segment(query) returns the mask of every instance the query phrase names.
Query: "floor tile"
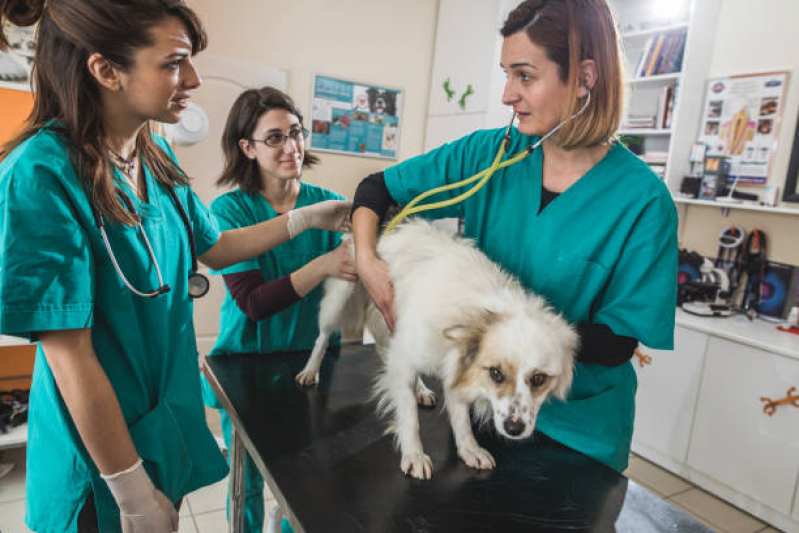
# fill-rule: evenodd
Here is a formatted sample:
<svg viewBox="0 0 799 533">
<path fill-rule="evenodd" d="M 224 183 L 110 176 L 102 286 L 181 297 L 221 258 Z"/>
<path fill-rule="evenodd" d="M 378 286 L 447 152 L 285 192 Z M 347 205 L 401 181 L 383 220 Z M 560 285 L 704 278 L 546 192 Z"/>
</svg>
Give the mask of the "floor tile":
<svg viewBox="0 0 799 533">
<path fill-rule="evenodd" d="M 206 406 L 205 408 L 207 425 L 213 434 L 218 436 L 222 436 L 221 421 L 221 417 L 220 413 L 217 409 L 211 408 Z"/>
<path fill-rule="evenodd" d="M 13 468 L 7 475 L 0 479 L 0 503 L 10 502 L 17 500 L 24 500 L 25 496 L 25 463 L 16 461 Z"/>
<path fill-rule="evenodd" d="M 30 533 L 30 530 L 25 526 L 24 521 L 25 504 L 24 499 L 12 502 L 4 503 L 0 503 L 0 530 L 3 533 Z"/>
<path fill-rule="evenodd" d="M 765 527 L 766 525 L 748 514 L 720 500 L 700 489 L 692 489 L 675 495 L 667 500 L 671 503 L 675 503 L 687 510 L 693 515 L 702 519 L 727 533 L 754 533 Z"/>
<path fill-rule="evenodd" d="M 771 527 L 766 527 L 765 529 L 759 530 L 758 529 L 757 533 L 780 533 L 780 531 L 775 529 Z"/>
<path fill-rule="evenodd" d="M 681 478 L 680 478 L 640 457 L 637 457 L 630 460 L 628 468 L 624 475 L 644 486 L 653 492 L 665 498 L 686 490 L 693 486 Z"/>
<path fill-rule="evenodd" d="M 212 485 L 200 489 L 192 493 L 188 497 L 192 512 L 195 516 L 201 514 L 219 510 L 224 510 L 226 506 L 227 488 L 227 476 L 226 478 Z"/>
<path fill-rule="evenodd" d="M 185 516 L 190 516 L 192 515 L 190 503 L 187 497 L 184 497 L 180 508 L 179 515 L 181 518 Z"/>
<path fill-rule="evenodd" d="M 218 533 L 227 531 L 227 524 L 225 511 L 217 511 L 209 513 L 194 515 L 197 533 Z"/>
<path fill-rule="evenodd" d="M 181 516 L 179 522 L 179 528 L 178 533 L 198 533 L 194 522 L 194 518 L 190 515 L 186 516 Z"/>
</svg>

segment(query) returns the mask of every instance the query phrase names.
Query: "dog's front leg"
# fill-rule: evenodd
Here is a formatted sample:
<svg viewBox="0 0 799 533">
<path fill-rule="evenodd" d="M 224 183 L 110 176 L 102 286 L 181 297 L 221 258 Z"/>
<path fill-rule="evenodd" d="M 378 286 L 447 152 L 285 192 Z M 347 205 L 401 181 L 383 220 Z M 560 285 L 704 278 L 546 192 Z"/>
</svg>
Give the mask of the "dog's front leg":
<svg viewBox="0 0 799 533">
<path fill-rule="evenodd" d="M 387 392 L 391 397 L 391 402 L 395 408 L 395 429 L 399 450 L 401 454 L 401 469 L 405 474 L 420 479 L 430 479 L 432 475 L 432 462 L 429 456 L 424 453 L 420 435 L 418 408 L 415 392 L 416 374 L 408 369 L 404 369 L 401 373 L 391 380 L 392 384 Z"/>
<path fill-rule="evenodd" d="M 471 423 L 468 404 L 456 399 L 454 394 L 446 394 L 446 404 L 450 420 L 454 434 L 459 457 L 470 467 L 478 469 L 493 469 L 496 464 L 492 455 L 478 444 L 474 436 Z"/>
</svg>

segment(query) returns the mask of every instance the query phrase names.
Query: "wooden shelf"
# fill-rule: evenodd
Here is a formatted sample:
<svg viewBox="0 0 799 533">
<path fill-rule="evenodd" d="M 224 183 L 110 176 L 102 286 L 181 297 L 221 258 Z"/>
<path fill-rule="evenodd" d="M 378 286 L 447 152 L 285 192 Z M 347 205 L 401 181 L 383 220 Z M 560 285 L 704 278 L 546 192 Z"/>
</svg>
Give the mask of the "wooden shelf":
<svg viewBox="0 0 799 533">
<path fill-rule="evenodd" d="M 734 209 L 755 211 L 779 214 L 786 214 L 799 216 L 799 209 L 791 208 L 765 206 L 749 202 L 733 203 L 727 203 L 689 198 L 674 197 L 675 203 L 719 208 L 725 210 Z"/>
<path fill-rule="evenodd" d="M 27 431 L 28 427 L 26 423 L 10 429 L 8 433 L 0 434 L 0 450 L 21 447 L 25 446 L 27 442 Z"/>
<path fill-rule="evenodd" d="M 631 135 L 654 136 L 663 135 L 661 136 L 671 135 L 672 130 L 667 128 L 625 128 L 617 131 L 617 135 Z"/>
<path fill-rule="evenodd" d="M 629 83 L 637 85 L 644 84 L 651 84 L 668 82 L 677 80 L 681 76 L 681 72 L 672 73 L 650 76 L 632 78 L 628 80 Z"/>
<path fill-rule="evenodd" d="M 688 29 L 689 25 L 688 21 L 687 21 L 676 24 L 652 28 L 645 30 L 635 31 L 622 34 L 622 39 L 633 39 L 644 38 L 661 33 L 675 32 Z"/>
</svg>

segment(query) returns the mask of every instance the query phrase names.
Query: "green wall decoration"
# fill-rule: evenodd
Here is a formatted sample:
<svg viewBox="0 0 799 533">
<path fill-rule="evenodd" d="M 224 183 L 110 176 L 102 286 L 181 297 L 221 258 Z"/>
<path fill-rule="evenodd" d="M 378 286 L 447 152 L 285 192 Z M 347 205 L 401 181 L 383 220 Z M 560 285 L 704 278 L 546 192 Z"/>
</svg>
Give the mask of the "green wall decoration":
<svg viewBox="0 0 799 533">
<path fill-rule="evenodd" d="M 447 95 L 447 100 L 448 102 L 452 100 L 452 99 L 455 94 L 455 90 L 450 88 L 450 79 L 448 78 L 443 82 L 442 86 L 444 90 Z"/>
<path fill-rule="evenodd" d="M 461 96 L 458 102 L 458 104 L 463 111 L 466 107 L 466 100 L 470 95 L 474 94 L 474 90 L 472 85 L 468 84 L 465 92 Z"/>
</svg>

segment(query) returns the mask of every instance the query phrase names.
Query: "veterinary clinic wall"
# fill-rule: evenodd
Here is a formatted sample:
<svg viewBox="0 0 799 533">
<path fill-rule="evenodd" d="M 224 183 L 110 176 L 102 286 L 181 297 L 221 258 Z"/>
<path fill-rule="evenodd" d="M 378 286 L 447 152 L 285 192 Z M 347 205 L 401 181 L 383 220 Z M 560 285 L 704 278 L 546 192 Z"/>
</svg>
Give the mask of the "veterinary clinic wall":
<svg viewBox="0 0 799 533">
<path fill-rule="evenodd" d="M 779 187 L 781 195 L 789 161 L 799 108 L 799 57 L 795 52 L 799 47 L 799 35 L 794 21 L 799 20 L 799 3 L 794 0 L 770 0 L 765 10 L 763 5 L 745 0 L 722 0 L 716 30 L 714 47 L 707 78 L 713 77 L 780 70 L 790 71 L 786 100 L 779 129 L 778 146 L 770 171 L 768 183 Z M 755 228 L 763 229 L 769 238 L 769 260 L 799 265 L 799 247 L 796 242 L 796 234 L 799 229 L 799 216 L 761 212 L 731 210 L 726 218 L 718 207 L 680 204 L 680 246 L 714 257 L 718 249 L 716 238 L 722 228 L 731 224 L 741 225 L 746 231 Z M 799 204 L 784 203 L 782 207 L 799 208 Z"/>
<path fill-rule="evenodd" d="M 399 161 L 422 152 L 438 5 L 438 0 L 369 0 L 340 0 L 333 2 L 322 0 L 237 0 L 233 2 L 220 2 L 216 0 L 190 0 L 189 4 L 196 10 L 206 25 L 210 41 L 207 52 L 275 66 L 288 71 L 288 91 L 309 120 L 311 112 L 311 90 L 313 75 L 317 73 L 403 89 L 402 127 L 400 140 Z M 321 165 L 303 174 L 306 180 L 333 190 L 351 198 L 359 181 L 367 175 L 393 164 L 393 160 L 320 153 Z"/>
</svg>

